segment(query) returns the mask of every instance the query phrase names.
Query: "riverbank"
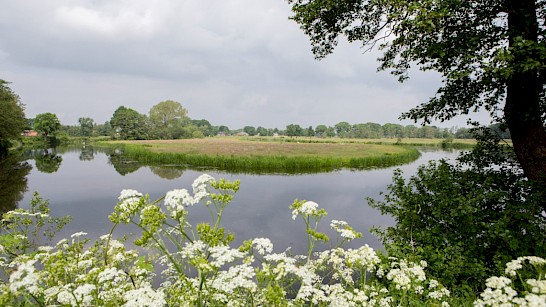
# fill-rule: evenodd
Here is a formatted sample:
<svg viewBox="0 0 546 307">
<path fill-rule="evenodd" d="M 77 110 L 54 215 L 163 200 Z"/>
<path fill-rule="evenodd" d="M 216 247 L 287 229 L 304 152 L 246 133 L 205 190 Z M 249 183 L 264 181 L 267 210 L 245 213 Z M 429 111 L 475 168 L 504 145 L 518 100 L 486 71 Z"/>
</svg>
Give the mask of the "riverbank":
<svg viewBox="0 0 546 307">
<path fill-rule="evenodd" d="M 391 166 L 411 162 L 420 156 L 419 151 L 408 146 L 400 146 L 392 144 L 368 144 L 361 142 L 305 142 L 257 139 L 226 137 L 199 139 L 124 141 L 109 141 L 100 143 L 115 147 L 122 151 L 124 157 L 146 164 L 171 164 L 186 165 L 194 167 L 207 167 L 222 170 L 250 173 L 304 173 L 325 172 L 343 168 L 360 169 Z"/>
</svg>

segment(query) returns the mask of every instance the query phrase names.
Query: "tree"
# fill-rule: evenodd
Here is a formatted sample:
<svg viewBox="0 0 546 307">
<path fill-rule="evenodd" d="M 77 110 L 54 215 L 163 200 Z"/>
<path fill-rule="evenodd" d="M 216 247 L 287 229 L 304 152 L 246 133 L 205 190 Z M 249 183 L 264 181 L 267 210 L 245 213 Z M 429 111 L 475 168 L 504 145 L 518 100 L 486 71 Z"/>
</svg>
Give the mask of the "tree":
<svg viewBox="0 0 546 307">
<path fill-rule="evenodd" d="M 338 122 L 334 127 L 338 136 L 338 137 L 345 138 L 350 137 L 351 125 L 347 122 Z"/>
<path fill-rule="evenodd" d="M 80 125 L 80 132 L 82 136 L 88 137 L 92 135 L 93 133 L 94 124 L 94 120 L 90 118 L 86 117 L 82 117 L 78 119 L 78 121 Z"/>
<path fill-rule="evenodd" d="M 328 129 L 326 125 L 317 125 L 315 129 L 317 136 L 321 137 L 325 137 L 327 129 Z"/>
<path fill-rule="evenodd" d="M 463 154 L 454 162 L 440 161 L 421 166 L 414 176 L 403 176 L 401 169 L 394 172 L 393 183 L 388 187 L 389 191 L 381 201 L 370 200 L 370 205 L 393 217 L 397 224 L 378 232 L 390 255 L 412 255 L 428 261 L 427 271 L 444 285 L 458 292 L 471 291 L 482 288 L 486 278 L 494 275 L 498 276 L 504 272 L 504 264 L 514 258 L 525 255 L 544 255 L 546 251 L 545 229 L 546 219 L 540 202 L 544 199 L 544 191 L 531 188 L 530 182 L 523 176 L 512 147 L 503 143 L 490 128 L 482 128 L 478 136 L 478 143 L 473 151 Z"/>
<path fill-rule="evenodd" d="M 245 126 L 242 130 L 250 136 L 254 136 L 256 133 L 256 128 L 252 126 Z"/>
<path fill-rule="evenodd" d="M 297 124 L 290 124 L 286 126 L 286 130 L 285 132 L 287 136 L 292 136 L 290 137 L 297 136 L 302 136 L 303 134 L 303 130 L 301 126 Z"/>
<path fill-rule="evenodd" d="M 5 154 L 11 145 L 11 140 L 20 138 L 21 133 L 25 128 L 27 124 L 25 117 L 23 104 L 22 106 L 19 96 L 14 93 L 8 86 L 9 83 L 0 79 L 0 155 Z"/>
<path fill-rule="evenodd" d="M 188 111 L 178 102 L 170 100 L 166 100 L 154 105 L 149 112 L 149 118 L 154 134 L 161 139 L 169 139 L 173 138 L 173 132 L 176 127 L 182 125 L 184 121 L 189 121 L 187 115 Z M 207 122 L 209 127 L 211 124 Z"/>
<path fill-rule="evenodd" d="M 57 114 L 49 113 L 45 113 L 39 114 L 35 117 L 34 122 L 34 129 L 41 134 L 46 137 L 51 136 L 55 136 L 56 132 L 61 128 L 61 124 L 56 115 Z"/>
<path fill-rule="evenodd" d="M 432 70 L 441 73 L 443 85 L 429 101 L 403 114 L 401 118 L 407 118 L 428 123 L 433 119 L 444 121 L 480 108 L 487 110 L 499 122 L 505 122 L 509 128 L 517 158 L 527 178 L 540 181 L 542 185 L 546 185 L 546 131 L 543 125 L 546 115 L 546 0 L 499 0 L 495 1 L 447 0 L 430 1 L 402 0 L 333 0 L 288 0 L 294 13 L 293 18 L 310 37 L 316 58 L 322 58 L 333 52 L 340 36 L 346 36 L 350 42 L 359 42 L 372 49 L 376 44 L 384 52 L 380 60 L 379 70 L 389 70 L 403 82 L 408 76 L 408 71 L 414 64 L 423 70 Z"/>
<path fill-rule="evenodd" d="M 119 138 L 124 140 L 129 139 L 142 139 L 146 138 L 146 116 L 141 114 L 134 110 L 123 106 L 120 106 L 114 113 L 110 121 L 110 124 L 112 128 L 112 138 Z"/>
</svg>

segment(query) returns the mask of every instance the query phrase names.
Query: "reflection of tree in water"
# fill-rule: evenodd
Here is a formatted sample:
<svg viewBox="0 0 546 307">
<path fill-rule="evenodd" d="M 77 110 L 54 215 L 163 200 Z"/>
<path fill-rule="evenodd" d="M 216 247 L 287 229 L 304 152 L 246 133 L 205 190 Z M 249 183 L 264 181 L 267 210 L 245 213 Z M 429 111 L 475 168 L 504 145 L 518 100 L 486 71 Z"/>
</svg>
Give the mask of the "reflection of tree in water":
<svg viewBox="0 0 546 307">
<path fill-rule="evenodd" d="M 49 152 L 48 150 L 44 150 L 42 155 L 38 154 L 34 156 L 36 167 L 38 171 L 45 173 L 52 173 L 57 172 L 62 162 L 62 157 L 54 152 Z"/>
<path fill-rule="evenodd" d="M 140 167 L 140 163 L 133 161 L 128 160 L 120 155 L 121 154 L 114 153 L 108 155 L 109 159 L 109 164 L 111 164 L 117 172 L 123 176 L 130 173 L 137 171 Z"/>
<path fill-rule="evenodd" d="M 95 151 L 94 153 L 94 148 L 91 146 L 84 146 L 86 145 L 82 146 L 79 156 L 79 160 L 82 161 L 90 161 L 94 159 Z"/>
<path fill-rule="evenodd" d="M 150 166 L 150 169 L 152 173 L 164 179 L 172 180 L 181 177 L 183 174 L 184 170 L 177 166 Z"/>
<path fill-rule="evenodd" d="M 16 208 L 18 203 L 23 197 L 24 194 L 27 190 L 27 176 L 32 167 L 29 163 L 21 161 L 21 156 L 11 154 L 13 155 L 7 155 L 0 157 L 0 214 Z"/>
</svg>

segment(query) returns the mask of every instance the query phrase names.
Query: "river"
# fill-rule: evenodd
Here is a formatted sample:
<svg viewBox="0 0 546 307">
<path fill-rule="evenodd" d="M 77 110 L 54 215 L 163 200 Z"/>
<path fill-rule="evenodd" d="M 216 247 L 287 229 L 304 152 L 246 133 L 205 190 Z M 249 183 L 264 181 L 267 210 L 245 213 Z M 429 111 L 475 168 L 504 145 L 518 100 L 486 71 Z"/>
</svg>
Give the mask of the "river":
<svg viewBox="0 0 546 307">
<path fill-rule="evenodd" d="M 364 237 L 351 245 L 368 244 L 375 248 L 382 248 L 380 241 L 367 231 L 373 226 L 385 227 L 395 223 L 391 217 L 382 215 L 367 204 L 366 197 L 381 199 L 380 192 L 386 192 L 394 169 L 401 168 L 406 176 L 415 174 L 417 167 L 430 160 L 453 159 L 458 155 L 458 151 L 422 150 L 422 157 L 411 163 L 391 168 L 352 171 L 343 170 L 327 173 L 296 175 L 266 175 L 232 174 L 224 172 L 206 171 L 216 179 L 241 180 L 240 190 L 225 211 L 222 225 L 228 230 L 236 234 L 234 245 L 255 237 L 269 237 L 274 244 L 276 252 L 291 248 L 292 253 L 306 253 L 306 238 L 304 222 L 292 219 L 289 207 L 296 198 L 315 201 L 329 213 L 318 229 L 334 236 L 328 225 L 331 219 L 347 221 L 354 229 L 363 233 Z M 144 194 L 149 194 L 151 199 L 157 199 L 170 190 L 184 188 L 191 190 L 192 181 L 205 171 L 177 169 L 173 167 L 150 167 L 116 160 L 114 156 L 85 147 L 85 150 L 49 151 L 45 163 L 40 151 L 29 154 L 28 162 L 32 167 L 27 176 L 27 190 L 18 206 L 26 209 L 34 191 L 38 191 L 41 197 L 49 200 L 53 216 L 71 215 L 73 220 L 59 235 L 64 238 L 75 232 L 84 231 L 92 238 L 108 233 L 111 227 L 108 217 L 116 203 L 121 189 L 135 189 Z M 189 209 L 192 224 L 210 220 L 208 213 L 201 205 Z M 129 227 L 120 227 L 114 235 L 119 236 L 137 229 Z"/>
</svg>

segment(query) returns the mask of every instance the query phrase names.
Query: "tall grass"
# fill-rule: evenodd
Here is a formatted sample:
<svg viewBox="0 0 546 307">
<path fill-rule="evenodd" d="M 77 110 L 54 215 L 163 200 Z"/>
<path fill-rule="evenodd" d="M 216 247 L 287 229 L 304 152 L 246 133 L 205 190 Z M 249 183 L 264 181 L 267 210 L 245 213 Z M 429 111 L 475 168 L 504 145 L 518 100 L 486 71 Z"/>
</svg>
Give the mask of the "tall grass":
<svg viewBox="0 0 546 307">
<path fill-rule="evenodd" d="M 192 168 L 206 168 L 215 169 L 237 173 L 281 173 L 286 174 L 307 173 L 328 172 L 344 168 L 355 169 L 362 169 L 386 167 L 407 163 L 416 160 L 420 155 L 418 150 L 411 148 L 395 153 L 386 152 L 364 157 L 314 156 L 307 155 L 303 156 L 265 155 L 207 155 L 196 153 L 152 152 L 149 147 L 131 144 L 116 144 L 112 145 L 119 149 L 125 157 L 149 165 L 159 165 L 163 164 L 176 165 L 184 165 Z"/>
</svg>

